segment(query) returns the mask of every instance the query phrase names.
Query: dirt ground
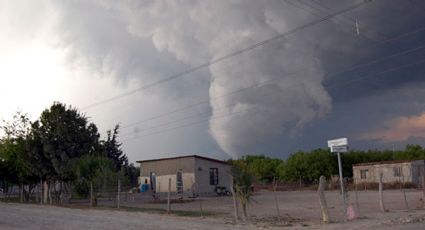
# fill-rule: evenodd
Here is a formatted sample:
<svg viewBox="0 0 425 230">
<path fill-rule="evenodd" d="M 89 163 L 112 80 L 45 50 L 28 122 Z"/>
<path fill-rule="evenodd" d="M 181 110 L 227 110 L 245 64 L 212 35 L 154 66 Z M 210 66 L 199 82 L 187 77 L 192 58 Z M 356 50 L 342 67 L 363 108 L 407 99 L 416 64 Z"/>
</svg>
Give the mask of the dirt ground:
<svg viewBox="0 0 425 230">
<path fill-rule="evenodd" d="M 337 191 L 329 191 L 325 193 L 330 212 L 331 224 L 323 225 L 320 221 L 320 211 L 316 192 L 312 191 L 270 192 L 259 192 L 254 195 L 249 210 L 250 222 L 235 224 L 232 217 L 233 205 L 231 197 L 214 197 L 202 198 L 202 208 L 203 212 L 211 212 L 216 215 L 205 217 L 184 217 L 172 215 L 130 211 L 105 210 L 82 208 L 68 208 L 43 205 L 15 204 L 0 203 L 0 229 L 136 229 L 368 229 L 372 228 L 379 229 L 425 229 L 425 209 L 422 209 L 421 192 L 414 190 L 410 190 L 406 192 L 409 208 L 406 208 L 403 194 L 399 189 L 384 192 L 385 205 L 389 211 L 384 213 L 380 211 L 377 191 L 362 191 L 358 193 L 360 208 L 360 218 L 348 222 L 344 220 L 341 207 L 341 197 Z M 127 203 L 123 198 L 122 206 L 148 209 L 159 209 L 166 208 L 166 204 L 151 203 L 150 198 L 137 195 L 133 199 L 127 196 Z M 198 198 L 188 202 L 171 204 L 172 210 L 179 210 L 200 212 L 201 202 Z M 349 199 L 353 202 L 355 197 L 354 193 L 350 193 Z M 111 202 L 103 201 L 99 205 L 111 205 Z M 277 205 L 279 209 L 279 219 L 277 215 Z"/>
</svg>

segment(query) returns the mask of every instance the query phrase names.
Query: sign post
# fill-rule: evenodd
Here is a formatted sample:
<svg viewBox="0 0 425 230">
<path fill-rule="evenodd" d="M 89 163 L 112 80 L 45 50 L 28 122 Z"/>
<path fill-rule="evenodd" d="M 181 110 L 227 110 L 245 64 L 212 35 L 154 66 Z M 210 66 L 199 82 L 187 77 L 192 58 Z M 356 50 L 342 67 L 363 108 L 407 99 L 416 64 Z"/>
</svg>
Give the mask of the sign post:
<svg viewBox="0 0 425 230">
<path fill-rule="evenodd" d="M 346 204 L 344 186 L 343 181 L 342 166 L 340 153 L 343 152 L 347 152 L 348 147 L 348 142 L 347 138 L 342 138 L 338 139 L 330 140 L 328 142 L 328 147 L 332 148 L 331 149 L 331 152 L 336 152 L 337 154 L 338 160 L 339 176 L 340 186 L 342 198 L 344 214 L 345 215 L 346 208 Z"/>
</svg>

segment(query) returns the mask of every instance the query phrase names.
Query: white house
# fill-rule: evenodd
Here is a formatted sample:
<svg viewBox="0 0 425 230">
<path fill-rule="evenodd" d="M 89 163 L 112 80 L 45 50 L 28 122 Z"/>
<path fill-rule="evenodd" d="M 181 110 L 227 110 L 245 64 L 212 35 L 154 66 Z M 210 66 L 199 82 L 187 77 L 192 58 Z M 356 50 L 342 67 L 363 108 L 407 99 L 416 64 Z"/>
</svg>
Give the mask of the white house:
<svg viewBox="0 0 425 230">
<path fill-rule="evenodd" d="M 137 161 L 140 165 L 140 173 L 139 182 L 149 184 L 150 189 L 158 193 L 164 192 L 168 192 L 169 179 L 171 179 L 171 192 L 176 193 L 194 193 L 203 195 L 214 194 L 217 187 L 225 187 L 228 191 L 231 181 L 230 171 L 231 167 L 226 162 L 219 160 L 196 155 L 189 155 L 185 156 Z"/>
<path fill-rule="evenodd" d="M 383 182 L 386 183 L 402 182 L 417 184 L 415 185 L 420 185 L 421 181 L 421 178 L 424 174 L 424 160 L 406 160 L 402 161 L 390 161 L 374 162 L 355 164 L 353 166 L 353 178 L 356 183 L 364 183 L 379 182 L 380 173 L 382 172 L 383 176 Z"/>
</svg>

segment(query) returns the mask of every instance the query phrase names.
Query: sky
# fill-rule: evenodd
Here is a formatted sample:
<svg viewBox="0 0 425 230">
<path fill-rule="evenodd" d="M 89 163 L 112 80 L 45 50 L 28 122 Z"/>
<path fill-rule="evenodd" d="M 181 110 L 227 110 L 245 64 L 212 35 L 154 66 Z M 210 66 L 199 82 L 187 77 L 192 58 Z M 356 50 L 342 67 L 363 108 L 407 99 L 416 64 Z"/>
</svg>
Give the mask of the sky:
<svg viewBox="0 0 425 230">
<path fill-rule="evenodd" d="M 180 0 L 143 1 L 83 0 L 64 1 L 46 0 L 0 0 L 0 118 L 9 120 L 16 111 L 27 112 L 33 121 L 56 101 L 75 107 L 97 125 L 102 136 L 117 124 L 121 125 L 119 140 L 123 143 L 122 148 L 131 161 L 194 154 L 221 159 L 237 158 L 247 154 L 261 154 L 273 157 L 285 158 L 299 150 L 307 151 L 327 147 L 327 140 L 347 136 L 351 149 L 402 149 L 407 144 L 425 144 L 425 3 L 418 0 L 400 1 L 308 0 L 218 0 L 212 1 Z"/>
</svg>

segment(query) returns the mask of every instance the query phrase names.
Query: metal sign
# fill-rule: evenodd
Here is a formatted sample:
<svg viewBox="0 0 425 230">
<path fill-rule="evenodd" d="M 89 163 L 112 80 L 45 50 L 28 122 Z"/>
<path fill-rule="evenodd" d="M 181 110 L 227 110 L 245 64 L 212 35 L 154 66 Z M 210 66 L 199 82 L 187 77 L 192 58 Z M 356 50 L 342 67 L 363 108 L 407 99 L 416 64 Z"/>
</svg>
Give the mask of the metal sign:
<svg viewBox="0 0 425 230">
<path fill-rule="evenodd" d="M 328 143 L 328 147 L 337 146 L 344 146 L 348 145 L 348 139 L 346 138 L 338 138 L 340 139 L 329 140 Z"/>
<path fill-rule="evenodd" d="M 341 152 L 347 152 L 348 146 L 348 142 L 347 138 L 338 138 L 340 139 L 329 140 L 328 143 L 328 147 L 332 148 L 331 149 L 331 152 L 335 152 L 337 153 L 338 161 L 339 177 L 341 193 L 342 197 L 342 201 L 344 209 L 343 213 L 345 214 L 346 208 L 346 204 L 344 187 L 343 180 L 342 167 L 341 156 Z"/>
<path fill-rule="evenodd" d="M 347 145 L 343 145 L 341 146 L 331 146 L 331 152 L 335 153 L 336 152 L 346 152 L 348 151 L 348 147 Z"/>
</svg>

